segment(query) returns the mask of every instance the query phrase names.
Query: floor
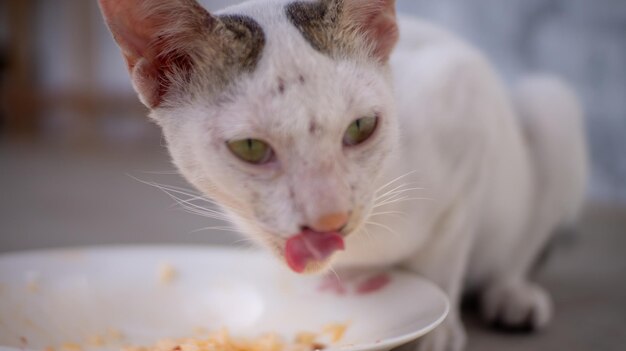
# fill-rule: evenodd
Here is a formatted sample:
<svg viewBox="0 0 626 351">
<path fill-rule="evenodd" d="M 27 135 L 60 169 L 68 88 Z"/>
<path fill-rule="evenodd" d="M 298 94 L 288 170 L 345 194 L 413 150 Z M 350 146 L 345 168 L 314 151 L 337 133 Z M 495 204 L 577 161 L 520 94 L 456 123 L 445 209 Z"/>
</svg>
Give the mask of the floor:
<svg viewBox="0 0 626 351">
<path fill-rule="evenodd" d="M 130 145 L 79 151 L 69 148 L 0 142 L 0 252 L 38 248 L 125 243 L 211 243 L 223 245 L 234 244 L 239 238 L 230 233 L 196 229 L 215 225 L 215 223 L 187 213 L 172 205 L 173 201 L 161 191 L 137 180 L 160 182 L 171 185 L 184 184 L 175 174 L 162 148 L 157 151 Z M 483 326 L 474 314 L 465 315 L 469 333 L 469 351 L 511 350 L 559 350 L 578 351 L 587 350 L 622 351 L 626 342 L 626 213 L 626 208 L 593 205 L 585 212 L 578 234 L 564 239 L 538 278 L 552 292 L 556 305 L 556 318 L 551 326 L 541 333 L 528 335 L 496 333 Z"/>
<path fill-rule="evenodd" d="M 565 350 L 572 351 L 595 350 L 613 351 L 624 350 L 626 343 L 626 254 L 626 210 L 611 208 L 590 208 L 584 215 L 578 232 L 574 236 L 562 241 L 538 276 L 538 280 L 551 292 L 555 305 L 555 319 L 548 329 L 540 333 L 530 335 L 497 333 L 484 327 L 473 314 L 466 317 L 469 327 L 469 351 L 506 350 L 510 351 L 533 350 Z"/>
</svg>

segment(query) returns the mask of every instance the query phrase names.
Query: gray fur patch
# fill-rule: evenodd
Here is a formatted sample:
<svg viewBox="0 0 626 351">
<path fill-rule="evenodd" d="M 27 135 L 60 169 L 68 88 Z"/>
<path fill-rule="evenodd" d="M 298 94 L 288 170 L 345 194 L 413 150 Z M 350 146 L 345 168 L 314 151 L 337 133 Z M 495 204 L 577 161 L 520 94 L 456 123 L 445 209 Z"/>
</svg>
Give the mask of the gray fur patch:
<svg viewBox="0 0 626 351">
<path fill-rule="evenodd" d="M 395 21 L 395 2 L 391 0 L 381 3 L 382 7 L 378 8 L 376 1 L 369 4 L 351 3 L 344 0 L 320 0 L 313 2 L 296 1 L 285 5 L 285 13 L 290 22 L 295 26 L 309 44 L 318 51 L 334 58 L 356 57 L 364 53 L 382 63 L 386 63 L 393 48 L 398 38 L 398 33 Z"/>
<path fill-rule="evenodd" d="M 227 38 L 226 47 L 224 54 L 227 59 L 226 63 L 237 66 L 244 71 L 253 71 L 260 59 L 265 43 L 265 36 L 263 31 L 259 24 L 250 17 L 239 15 L 224 15 L 218 17 L 221 22 L 232 35 L 224 36 Z"/>
<path fill-rule="evenodd" d="M 193 52 L 185 79 L 189 83 L 182 88 L 185 92 L 208 94 L 202 98 L 211 98 L 216 103 L 228 101 L 228 94 L 224 94 L 240 74 L 253 72 L 261 58 L 266 41 L 265 35 L 260 25 L 250 17 L 239 15 L 224 15 L 216 17 L 208 15 L 207 25 L 208 29 L 202 36 L 203 41 Z M 198 90 L 197 85 L 205 88 Z"/>
<path fill-rule="evenodd" d="M 343 1 L 339 0 L 321 0 L 317 2 L 294 2 L 287 5 L 285 9 L 287 16 L 313 48 L 325 54 L 334 55 L 341 46 L 338 37 L 339 20 L 343 7 Z"/>
</svg>

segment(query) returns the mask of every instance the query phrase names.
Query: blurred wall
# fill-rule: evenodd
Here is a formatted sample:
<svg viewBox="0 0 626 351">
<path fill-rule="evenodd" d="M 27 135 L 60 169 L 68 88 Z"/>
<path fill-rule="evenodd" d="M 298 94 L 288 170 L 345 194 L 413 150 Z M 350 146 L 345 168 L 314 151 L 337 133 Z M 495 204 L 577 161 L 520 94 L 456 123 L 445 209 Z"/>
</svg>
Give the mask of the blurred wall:
<svg viewBox="0 0 626 351">
<path fill-rule="evenodd" d="M 488 53 L 507 80 L 512 81 L 526 72 L 547 71 L 558 73 L 572 83 L 583 99 L 588 115 L 587 123 L 594 167 L 592 193 L 598 199 L 626 202 L 626 0 L 398 0 L 398 7 L 401 13 L 408 13 L 440 23 L 458 33 Z M 33 20 L 36 27 L 35 54 L 39 86 L 46 92 L 91 92 L 99 96 L 110 96 L 98 103 L 111 106 L 123 96 L 126 101 L 135 101 L 121 56 L 101 20 L 95 0 L 36 0 L 36 12 Z M 98 119 L 98 128 L 111 138 L 137 138 L 142 132 L 143 125 L 113 110 Z M 75 123 L 76 117 L 60 108 L 50 108 L 43 127 L 50 133 L 62 134 L 64 128 Z M 212 11 L 240 1 L 216 0 L 203 0 L 203 4 Z"/>
<path fill-rule="evenodd" d="M 529 72 L 545 71 L 559 74 L 572 84 L 582 98 L 587 115 L 587 129 L 590 140 L 593 168 L 592 195 L 605 200 L 626 202 L 626 1 L 622 0 L 410 0 L 398 0 L 398 6 L 401 11 L 433 20 L 455 31 L 485 51 L 509 81 Z"/>
</svg>

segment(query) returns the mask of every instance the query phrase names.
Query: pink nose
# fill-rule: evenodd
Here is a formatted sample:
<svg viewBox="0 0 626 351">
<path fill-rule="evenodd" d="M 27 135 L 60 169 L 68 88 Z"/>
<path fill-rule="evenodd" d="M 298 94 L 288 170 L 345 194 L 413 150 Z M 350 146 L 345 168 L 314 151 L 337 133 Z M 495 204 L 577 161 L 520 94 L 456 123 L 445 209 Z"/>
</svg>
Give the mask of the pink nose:
<svg viewBox="0 0 626 351">
<path fill-rule="evenodd" d="M 316 222 L 310 224 L 311 228 L 315 231 L 320 232 L 325 232 L 338 231 L 344 227 L 347 223 L 349 218 L 349 214 L 345 212 L 338 212 L 324 215 L 318 218 Z"/>
</svg>

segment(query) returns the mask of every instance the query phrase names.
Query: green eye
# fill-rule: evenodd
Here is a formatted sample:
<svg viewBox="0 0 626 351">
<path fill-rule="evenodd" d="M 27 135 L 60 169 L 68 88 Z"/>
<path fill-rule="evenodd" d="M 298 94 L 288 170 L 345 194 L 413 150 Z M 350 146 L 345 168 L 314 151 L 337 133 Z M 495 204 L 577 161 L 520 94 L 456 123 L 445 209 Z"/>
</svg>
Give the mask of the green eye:
<svg viewBox="0 0 626 351">
<path fill-rule="evenodd" d="M 352 146 L 357 145 L 365 141 L 372 135 L 375 130 L 377 125 L 378 117 L 365 117 L 358 119 L 351 123 L 345 133 L 343 139 L 343 144 L 347 146 Z"/>
<path fill-rule="evenodd" d="M 227 143 L 228 147 L 233 154 L 242 160 L 249 163 L 258 165 L 266 163 L 270 161 L 274 154 L 273 150 L 266 142 L 255 139 L 241 139 L 243 140 L 228 141 Z"/>
</svg>

